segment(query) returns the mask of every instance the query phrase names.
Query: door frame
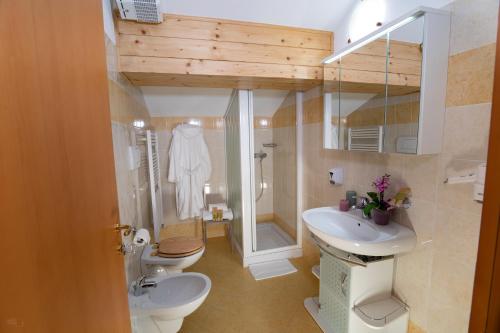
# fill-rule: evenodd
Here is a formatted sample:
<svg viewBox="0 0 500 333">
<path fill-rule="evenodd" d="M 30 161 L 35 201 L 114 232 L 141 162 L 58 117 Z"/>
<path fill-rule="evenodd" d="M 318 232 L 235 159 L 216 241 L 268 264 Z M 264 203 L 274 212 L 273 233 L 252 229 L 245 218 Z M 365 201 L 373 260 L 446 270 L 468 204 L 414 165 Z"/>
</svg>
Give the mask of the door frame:
<svg viewBox="0 0 500 333">
<path fill-rule="evenodd" d="M 493 95 L 489 140 L 486 177 L 479 243 L 469 328 L 469 333 L 495 333 L 500 332 L 500 217 L 500 110 L 500 28 L 499 26 L 497 37 Z"/>
</svg>

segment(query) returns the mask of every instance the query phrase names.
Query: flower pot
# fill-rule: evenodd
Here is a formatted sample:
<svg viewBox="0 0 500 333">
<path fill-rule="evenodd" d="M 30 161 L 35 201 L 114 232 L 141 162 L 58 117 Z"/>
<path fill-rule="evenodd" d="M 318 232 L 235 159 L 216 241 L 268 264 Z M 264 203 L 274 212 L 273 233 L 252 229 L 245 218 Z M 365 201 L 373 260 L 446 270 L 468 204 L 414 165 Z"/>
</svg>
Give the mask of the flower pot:
<svg viewBox="0 0 500 333">
<path fill-rule="evenodd" d="M 390 215 L 391 215 L 389 211 L 384 211 L 377 208 L 373 208 L 371 211 L 371 215 L 374 222 L 379 225 L 386 225 L 388 224 L 390 219 Z"/>
</svg>

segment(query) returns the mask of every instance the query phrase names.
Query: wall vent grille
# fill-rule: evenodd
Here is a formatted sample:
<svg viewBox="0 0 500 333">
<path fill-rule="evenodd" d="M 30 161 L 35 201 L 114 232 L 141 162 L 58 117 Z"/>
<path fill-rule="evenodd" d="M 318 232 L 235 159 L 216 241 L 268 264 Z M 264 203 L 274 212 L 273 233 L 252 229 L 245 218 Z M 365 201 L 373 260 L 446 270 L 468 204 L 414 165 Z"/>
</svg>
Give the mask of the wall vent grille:
<svg viewBox="0 0 500 333">
<path fill-rule="evenodd" d="M 160 4 L 161 0 L 115 0 L 120 13 L 122 19 L 130 20 L 134 20 L 139 22 L 150 23 L 161 23 L 163 20 L 163 16 L 160 10 Z"/>
<path fill-rule="evenodd" d="M 134 4 L 136 13 L 137 21 L 141 22 L 154 23 L 158 23 L 162 22 L 162 17 L 159 6 L 159 1 L 155 0 L 134 0 Z"/>
</svg>

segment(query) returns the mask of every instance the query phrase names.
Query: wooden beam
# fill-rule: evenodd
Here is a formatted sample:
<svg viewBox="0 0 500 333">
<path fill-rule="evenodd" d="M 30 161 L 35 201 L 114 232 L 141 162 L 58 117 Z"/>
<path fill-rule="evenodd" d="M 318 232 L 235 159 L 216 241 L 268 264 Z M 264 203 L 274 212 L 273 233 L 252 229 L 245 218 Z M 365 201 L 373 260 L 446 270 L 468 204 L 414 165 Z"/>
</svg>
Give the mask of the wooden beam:
<svg viewBox="0 0 500 333">
<path fill-rule="evenodd" d="M 173 15 L 167 14 L 163 23 L 156 25 L 142 24 L 118 20 L 120 70 L 126 74 L 134 84 L 149 85 L 157 84 L 164 85 L 200 86 L 204 84 L 215 87 L 232 87 L 279 86 L 287 89 L 291 86 L 302 87 L 312 87 L 325 77 L 325 81 L 341 79 L 337 64 L 326 66 L 323 74 L 322 59 L 332 52 L 333 34 L 329 32 L 264 24 L 198 17 Z M 342 79 L 348 87 L 360 92 L 364 89 L 378 91 L 382 88 L 376 86 L 385 84 L 385 73 L 387 46 L 386 41 L 380 40 L 372 43 L 342 59 Z M 390 45 L 390 53 L 388 83 L 395 88 L 401 86 L 400 92 L 409 90 L 413 91 L 420 85 L 421 57 L 420 45 L 416 44 L 392 41 Z M 284 80 L 282 85 L 277 83 L 278 79 Z"/>
<path fill-rule="evenodd" d="M 121 34 L 141 36 L 155 36 L 216 41 L 244 43 L 267 45 L 284 46 L 332 51 L 333 32 L 308 29 L 288 27 L 265 24 L 210 18 L 166 14 L 164 23 L 158 25 L 140 24 L 128 21 L 118 20 L 118 32 Z"/>
<path fill-rule="evenodd" d="M 179 38 L 126 35 L 121 34 L 119 38 L 119 55 L 171 58 L 217 60 L 241 62 L 273 64 L 288 64 L 306 66 L 320 66 L 322 59 L 329 55 L 331 51 L 281 46 L 228 42 Z"/>
<path fill-rule="evenodd" d="M 236 76 L 225 76 L 174 74 L 152 73 L 139 73 L 123 72 L 134 85 L 141 86 L 164 86 L 187 87 L 225 88 L 252 89 L 267 89 L 290 90 L 296 90 L 300 91 L 307 90 L 322 84 L 322 80 L 287 79 L 279 78 L 246 77 Z"/>
<path fill-rule="evenodd" d="M 120 69 L 135 85 L 170 85 L 224 87 L 238 88 L 271 87 L 278 89 L 309 88 L 320 84 L 323 77 L 322 59 L 332 52 L 333 33 L 324 31 L 209 18 L 173 15 L 167 14 L 163 23 L 156 25 L 142 24 L 118 20 L 119 44 L 119 57 Z"/>
<path fill-rule="evenodd" d="M 307 79 L 322 80 L 322 67 L 299 66 L 283 64 L 276 64 L 254 63 L 222 61 L 202 60 L 167 58 L 151 57 L 120 56 L 120 71 L 128 73 L 151 73 L 201 75 L 222 76 L 229 76 L 257 78 Z"/>
</svg>

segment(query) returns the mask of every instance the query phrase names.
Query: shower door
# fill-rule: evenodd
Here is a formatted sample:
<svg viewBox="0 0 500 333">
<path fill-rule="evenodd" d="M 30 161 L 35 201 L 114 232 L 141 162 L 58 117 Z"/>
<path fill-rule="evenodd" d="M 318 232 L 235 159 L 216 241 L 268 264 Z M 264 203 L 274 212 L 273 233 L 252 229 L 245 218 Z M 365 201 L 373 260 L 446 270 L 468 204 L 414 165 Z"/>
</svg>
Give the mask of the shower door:
<svg viewBox="0 0 500 333">
<path fill-rule="evenodd" d="M 297 207 L 298 203 L 297 188 L 297 110 L 296 95 L 295 91 L 271 90 L 253 90 L 250 95 L 250 135 L 251 160 L 250 165 L 253 196 L 252 216 L 252 251 L 257 254 L 264 254 L 297 247 L 298 231 Z"/>
<path fill-rule="evenodd" d="M 249 98 L 250 92 L 246 90 L 234 90 L 230 102 L 224 117 L 226 166 L 227 194 L 228 205 L 233 211 L 233 220 L 231 221 L 232 231 L 232 242 L 244 259 L 251 251 L 251 231 L 248 223 L 251 219 L 251 209 L 250 172 L 248 167 L 250 150 L 249 143 L 249 130 L 248 126 L 249 118 Z"/>
</svg>

